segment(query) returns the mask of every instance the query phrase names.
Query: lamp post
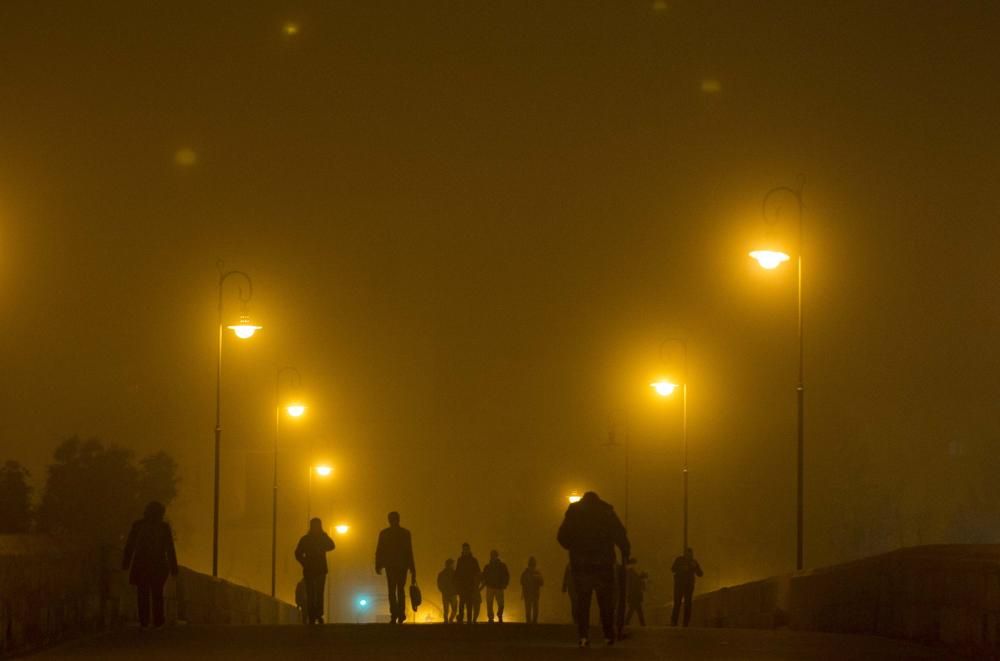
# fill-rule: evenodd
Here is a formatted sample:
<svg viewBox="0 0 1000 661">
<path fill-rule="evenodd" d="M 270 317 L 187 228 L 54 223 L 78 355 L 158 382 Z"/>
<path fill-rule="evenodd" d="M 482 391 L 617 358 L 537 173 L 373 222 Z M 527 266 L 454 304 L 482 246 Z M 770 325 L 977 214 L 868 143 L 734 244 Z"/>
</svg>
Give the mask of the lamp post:
<svg viewBox="0 0 1000 661">
<path fill-rule="evenodd" d="M 295 388 L 299 388 L 301 384 L 301 375 L 295 367 L 285 366 L 276 370 L 275 387 L 275 426 L 273 456 L 272 512 L 271 587 L 271 596 L 275 597 L 276 587 L 276 551 L 278 504 L 278 463 L 279 441 L 281 414 L 281 378 L 283 374 L 288 373 L 294 377 Z M 305 411 L 305 406 L 297 402 L 286 406 L 286 413 L 292 417 L 301 417 Z"/>
<path fill-rule="evenodd" d="M 671 338 L 663 342 L 676 342 L 682 345 L 683 351 L 683 383 L 679 384 L 670 381 L 662 380 L 649 384 L 660 397 L 669 397 L 680 387 L 682 394 L 682 423 L 683 457 L 682 473 L 683 479 L 683 552 L 688 549 L 689 508 L 688 429 L 687 341 L 679 338 Z"/>
<path fill-rule="evenodd" d="M 221 390 L 223 335 L 223 294 L 225 281 L 231 276 L 238 276 L 244 279 L 247 286 L 246 296 L 240 287 L 239 294 L 241 305 L 240 323 L 228 326 L 239 339 L 250 339 L 261 326 L 252 324 L 247 313 L 247 306 L 252 297 L 252 281 L 246 273 L 238 270 L 222 271 L 220 261 L 220 274 L 218 282 L 218 343 L 217 366 L 216 413 L 214 459 L 213 533 L 212 548 L 212 577 L 218 577 L 220 478 L 220 457 L 222 433 L 221 418 Z"/>
<path fill-rule="evenodd" d="M 629 515 L 630 493 L 630 465 L 629 442 L 629 431 L 626 425 L 624 428 L 623 437 L 623 443 L 618 444 L 618 427 L 617 420 L 613 418 L 610 425 L 608 436 L 608 441 L 604 447 L 623 447 L 624 457 L 624 508 L 623 512 L 624 524 L 628 529 Z"/>
<path fill-rule="evenodd" d="M 766 223 L 769 200 L 780 194 L 792 196 L 797 206 L 798 235 L 796 261 L 797 275 L 797 325 L 798 347 L 797 418 L 797 453 L 796 570 L 803 570 L 804 522 L 804 402 L 805 392 L 804 379 L 803 300 L 802 251 L 804 227 L 802 191 L 784 186 L 771 189 L 765 195 L 762 202 L 762 214 Z M 763 269 L 772 270 L 790 259 L 789 255 L 780 251 L 767 249 L 751 251 L 750 256 L 756 260 Z"/>
</svg>

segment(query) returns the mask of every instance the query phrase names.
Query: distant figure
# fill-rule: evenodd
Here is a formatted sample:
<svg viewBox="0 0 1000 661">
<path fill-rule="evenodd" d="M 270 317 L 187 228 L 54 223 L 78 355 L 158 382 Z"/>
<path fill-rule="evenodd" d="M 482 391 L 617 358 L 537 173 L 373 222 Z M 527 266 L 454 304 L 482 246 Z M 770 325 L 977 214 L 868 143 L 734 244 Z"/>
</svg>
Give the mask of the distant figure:
<svg viewBox="0 0 1000 661">
<path fill-rule="evenodd" d="M 564 573 L 562 585 L 562 592 L 568 595 L 570 603 L 571 620 L 575 625 L 577 622 L 577 613 L 576 615 L 577 601 L 576 588 L 572 576 L 572 567 L 571 563 L 567 563 Z"/>
<path fill-rule="evenodd" d="M 384 568 L 386 572 L 391 622 L 402 624 L 406 619 L 406 598 L 405 585 L 408 572 L 411 577 L 411 584 L 416 584 L 415 567 L 410 530 L 400 527 L 400 516 L 398 512 L 389 512 L 388 517 L 389 527 L 380 531 L 375 556 L 376 573 L 381 574 Z"/>
<path fill-rule="evenodd" d="M 543 578 L 537 567 L 536 559 L 533 556 L 529 558 L 527 568 L 521 573 L 520 582 L 522 590 L 522 598 L 525 603 L 525 621 L 529 624 L 537 624 L 538 620 L 538 615 L 540 595 L 540 589 L 543 584 Z"/>
<path fill-rule="evenodd" d="M 482 570 L 482 582 L 486 589 L 486 598 L 487 616 L 490 623 L 494 622 L 494 601 L 497 606 L 496 614 L 499 623 L 503 624 L 503 615 L 505 607 L 505 591 L 509 583 L 510 578 L 507 565 L 500 560 L 498 551 L 492 550 L 490 554 L 490 560 Z"/>
<path fill-rule="evenodd" d="M 144 629 L 150 627 L 150 606 L 152 606 L 152 621 L 154 628 L 162 627 L 165 623 L 163 590 L 168 575 L 177 576 L 178 568 L 172 532 L 168 523 L 164 520 L 165 508 L 160 502 L 152 501 L 146 505 L 143 517 L 132 524 L 123 555 L 122 568 L 129 571 L 130 583 L 136 586 L 139 624 Z"/>
<path fill-rule="evenodd" d="M 458 623 L 465 621 L 471 624 L 475 623 L 478 617 L 481 600 L 479 589 L 481 577 L 480 565 L 471 552 L 471 546 L 467 543 L 463 543 L 461 554 L 457 561 L 454 575 L 456 588 L 458 593 Z"/>
<path fill-rule="evenodd" d="M 307 593 L 306 582 L 304 579 L 300 579 L 296 585 L 295 592 L 295 603 L 300 613 L 301 623 L 304 624 L 309 624 L 308 609 L 308 597 Z"/>
<path fill-rule="evenodd" d="M 335 544 L 323 529 L 321 518 L 311 518 L 309 531 L 301 537 L 294 552 L 295 557 L 302 567 L 306 594 L 306 619 L 308 624 L 323 624 L 324 606 L 324 589 L 328 569 L 326 553 L 334 550 Z"/>
<path fill-rule="evenodd" d="M 693 595 L 696 577 L 703 577 L 703 571 L 694 556 L 693 549 L 687 548 L 682 556 L 677 557 L 672 566 L 672 571 L 674 575 L 674 596 L 671 620 L 672 626 L 677 626 L 681 603 L 683 602 L 684 608 L 683 626 L 687 627 L 690 621 Z"/>
<path fill-rule="evenodd" d="M 455 582 L 455 576 L 454 559 L 447 559 L 444 567 L 437 577 L 437 586 L 441 594 L 443 609 L 443 617 L 445 623 L 453 623 L 457 615 L 457 590 Z"/>
<path fill-rule="evenodd" d="M 626 624 L 630 624 L 633 614 L 637 615 L 640 626 L 645 627 L 646 625 L 643 608 L 644 596 L 648 574 L 639 570 L 636 565 L 637 561 L 633 558 L 627 568 L 626 581 L 626 589 L 628 608 L 625 620 Z"/>
<path fill-rule="evenodd" d="M 614 616 L 615 546 L 619 547 L 624 563 L 628 559 L 631 550 L 626 531 L 611 505 L 600 499 L 595 492 L 586 492 L 580 501 L 569 505 L 557 536 L 559 543 L 569 551 L 573 579 L 577 593 L 577 606 L 576 613 L 580 647 L 589 647 L 589 614 L 592 595 L 596 592 L 602 627 L 606 644 L 613 645 L 615 640 Z"/>
</svg>

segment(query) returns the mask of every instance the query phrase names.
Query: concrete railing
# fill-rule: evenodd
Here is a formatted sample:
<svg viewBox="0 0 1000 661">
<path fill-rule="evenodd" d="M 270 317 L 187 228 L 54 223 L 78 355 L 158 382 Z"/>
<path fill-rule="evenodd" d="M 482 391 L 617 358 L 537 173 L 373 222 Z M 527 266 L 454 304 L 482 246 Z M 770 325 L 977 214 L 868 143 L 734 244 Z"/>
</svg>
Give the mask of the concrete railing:
<svg viewBox="0 0 1000 661">
<path fill-rule="evenodd" d="M 1000 650 L 1000 545 L 938 545 L 908 548 L 856 561 L 731 587 L 696 596 L 691 626 L 761 628 L 788 626 L 797 630 L 877 635 L 993 652 Z"/>
<path fill-rule="evenodd" d="M 128 583 L 127 574 L 119 570 L 120 550 L 109 550 L 84 552 L 60 550 L 43 538 L 32 536 L 0 536 L 0 655 L 32 650 L 82 635 L 126 625 L 136 621 L 135 590 Z M 250 589 L 182 567 L 177 578 L 168 580 L 166 591 L 167 621 L 201 624 L 290 624 L 300 621 L 295 607 Z"/>
</svg>

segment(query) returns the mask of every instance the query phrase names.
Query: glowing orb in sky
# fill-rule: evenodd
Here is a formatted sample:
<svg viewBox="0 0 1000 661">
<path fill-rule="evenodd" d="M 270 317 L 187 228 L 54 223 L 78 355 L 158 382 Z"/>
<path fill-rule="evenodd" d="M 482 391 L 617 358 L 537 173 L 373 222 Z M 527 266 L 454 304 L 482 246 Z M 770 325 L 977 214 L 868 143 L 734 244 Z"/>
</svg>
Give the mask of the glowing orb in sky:
<svg viewBox="0 0 1000 661">
<path fill-rule="evenodd" d="M 177 150 L 174 156 L 174 160 L 177 165 L 183 167 L 189 167 L 195 165 L 198 157 L 196 152 L 193 149 L 185 147 Z"/>
<path fill-rule="evenodd" d="M 286 36 L 290 37 L 294 36 L 298 34 L 300 30 L 299 24 L 293 21 L 286 21 L 282 27 L 282 31 Z"/>
</svg>

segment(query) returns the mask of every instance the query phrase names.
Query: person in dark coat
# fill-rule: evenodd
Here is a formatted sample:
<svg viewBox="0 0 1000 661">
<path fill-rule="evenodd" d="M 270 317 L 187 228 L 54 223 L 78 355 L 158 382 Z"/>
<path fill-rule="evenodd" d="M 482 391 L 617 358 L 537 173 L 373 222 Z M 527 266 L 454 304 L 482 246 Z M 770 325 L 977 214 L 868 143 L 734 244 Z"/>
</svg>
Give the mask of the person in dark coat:
<svg viewBox="0 0 1000 661">
<path fill-rule="evenodd" d="M 158 628 L 165 624 L 163 589 L 169 574 L 175 576 L 179 573 L 171 528 L 164 518 L 166 509 L 160 502 L 152 501 L 146 506 L 143 518 L 133 523 L 123 553 L 122 568 L 129 571 L 130 583 L 136 586 L 139 624 L 143 629 L 150 626 L 150 607 L 152 607 L 152 625 Z"/>
<path fill-rule="evenodd" d="M 503 624 L 503 615 L 505 607 L 505 591 L 509 584 L 510 577 L 507 565 L 500 560 L 498 551 L 492 550 L 490 554 L 490 560 L 482 570 L 482 582 L 486 589 L 486 603 L 488 620 L 491 624 L 494 620 L 494 601 L 497 606 L 496 614 L 499 623 Z"/>
<path fill-rule="evenodd" d="M 677 626 L 680 609 L 682 602 L 684 607 L 683 627 L 687 627 L 690 621 L 693 595 L 695 583 L 695 578 L 703 576 L 703 571 L 694 556 L 693 549 L 686 548 L 683 556 L 677 557 L 672 566 L 672 571 L 674 575 L 674 596 L 671 620 L 672 626 Z"/>
<path fill-rule="evenodd" d="M 447 559 L 444 567 L 437 577 L 437 586 L 442 598 L 443 618 L 445 623 L 453 623 L 457 615 L 457 589 L 455 583 L 455 576 L 454 559 Z"/>
<path fill-rule="evenodd" d="M 477 559 L 471 554 L 471 546 L 467 543 L 463 543 L 461 554 L 456 564 L 455 575 L 455 584 L 458 592 L 459 602 L 458 619 L 459 623 L 465 621 L 472 625 L 478 619 L 479 607 L 481 600 L 480 593 L 481 570 Z"/>
<path fill-rule="evenodd" d="M 538 615 L 540 594 L 540 590 L 544 582 L 541 574 L 537 567 L 537 562 L 534 556 L 529 557 L 527 568 L 521 573 L 520 582 L 522 590 L 522 598 L 525 603 L 525 621 L 529 624 L 537 624 L 538 620 Z"/>
<path fill-rule="evenodd" d="M 633 614 L 637 615 L 640 626 L 645 627 L 646 625 L 643 608 L 644 596 L 648 574 L 639 570 L 636 565 L 636 560 L 633 558 L 627 569 L 626 578 L 626 591 L 628 608 L 625 623 L 630 625 Z"/>
<path fill-rule="evenodd" d="M 294 553 L 296 559 L 302 567 L 306 591 L 306 608 L 308 624 L 322 624 L 324 612 L 324 590 L 328 569 L 326 553 L 334 550 L 335 544 L 323 529 L 321 518 L 311 518 L 310 523 L 310 528 L 306 535 L 300 538 Z"/>
<path fill-rule="evenodd" d="M 569 551 L 572 573 L 577 593 L 577 622 L 580 647 L 589 646 L 589 614 L 592 595 L 596 593 L 603 633 L 607 644 L 613 646 L 615 639 L 614 600 L 616 546 L 620 550 L 623 562 L 627 562 L 631 549 L 626 531 L 611 505 L 600 499 L 595 492 L 586 492 L 580 501 L 569 505 L 557 536 L 559 543 Z"/>
<path fill-rule="evenodd" d="M 376 573 L 381 574 L 384 568 L 386 572 L 391 622 L 402 624 L 406 619 L 406 596 L 405 585 L 408 572 L 411 576 L 411 584 L 416 584 L 415 565 L 410 531 L 400 526 L 400 516 L 398 512 L 389 512 L 388 517 L 389 527 L 380 531 L 375 556 Z"/>
</svg>

